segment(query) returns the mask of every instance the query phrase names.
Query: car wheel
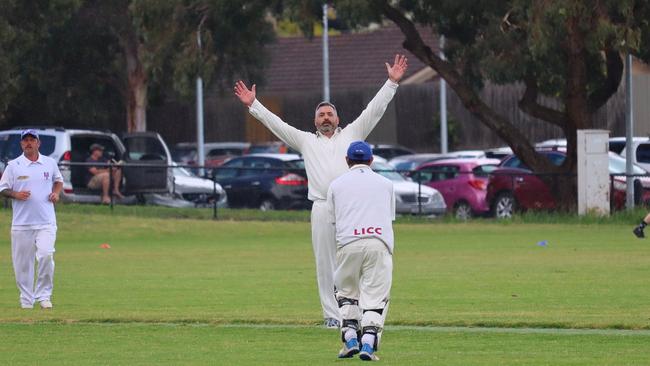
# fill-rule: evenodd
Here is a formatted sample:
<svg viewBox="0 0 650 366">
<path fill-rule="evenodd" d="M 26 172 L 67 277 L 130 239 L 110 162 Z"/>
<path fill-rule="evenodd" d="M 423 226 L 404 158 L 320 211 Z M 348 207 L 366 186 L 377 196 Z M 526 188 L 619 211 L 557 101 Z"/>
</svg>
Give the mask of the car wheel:
<svg viewBox="0 0 650 366">
<path fill-rule="evenodd" d="M 495 200 L 493 211 L 496 218 L 501 219 L 507 219 L 512 217 L 516 209 L 516 202 L 512 194 L 508 192 L 500 193 Z"/>
<path fill-rule="evenodd" d="M 274 200 L 270 198 L 265 198 L 263 199 L 262 199 L 259 205 L 259 209 L 262 211 L 266 211 L 275 210 L 276 208 L 276 204 Z"/>
<path fill-rule="evenodd" d="M 457 202 L 454 208 L 454 215 L 456 219 L 463 220 L 467 220 L 471 219 L 473 214 L 471 206 L 466 202 Z"/>
</svg>

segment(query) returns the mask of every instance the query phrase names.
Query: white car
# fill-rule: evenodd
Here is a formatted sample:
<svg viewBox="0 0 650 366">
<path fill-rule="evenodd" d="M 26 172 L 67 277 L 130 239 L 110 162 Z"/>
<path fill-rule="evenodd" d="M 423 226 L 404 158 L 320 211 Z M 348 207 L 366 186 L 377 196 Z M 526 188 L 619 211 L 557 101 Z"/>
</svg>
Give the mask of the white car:
<svg viewBox="0 0 650 366">
<path fill-rule="evenodd" d="M 395 168 L 385 163 L 373 161 L 371 168 L 375 171 L 393 182 L 396 199 L 396 213 L 401 214 L 412 214 L 441 215 L 446 212 L 446 205 L 444 199 L 438 190 L 424 185 L 420 185 L 406 178 L 402 175 L 396 172 Z"/>
<path fill-rule="evenodd" d="M 192 202 L 197 206 L 206 206 L 211 205 L 217 196 L 217 203 L 218 207 L 227 207 L 227 194 L 220 184 L 211 180 L 196 176 L 185 168 L 177 166 L 174 162 L 173 173 L 173 192 L 181 197 L 185 200 Z"/>
</svg>

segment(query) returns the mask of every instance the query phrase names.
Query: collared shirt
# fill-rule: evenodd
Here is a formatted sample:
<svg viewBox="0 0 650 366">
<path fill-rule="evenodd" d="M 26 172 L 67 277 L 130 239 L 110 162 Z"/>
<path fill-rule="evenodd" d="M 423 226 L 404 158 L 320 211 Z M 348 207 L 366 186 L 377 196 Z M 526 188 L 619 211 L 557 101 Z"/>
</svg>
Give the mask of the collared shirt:
<svg viewBox="0 0 650 366">
<path fill-rule="evenodd" d="M 12 204 L 13 211 L 12 230 L 28 229 L 38 225 L 56 225 L 54 206 L 49 197 L 53 190 L 54 182 L 63 182 L 63 178 L 55 160 L 39 153 L 37 161 L 31 161 L 22 155 L 8 163 L 0 180 L 0 191 L 8 189 L 15 191 L 31 191 L 28 199 L 24 201 L 13 199 Z"/>
<path fill-rule="evenodd" d="M 395 218 L 395 197 L 393 183 L 386 178 L 374 172 L 366 165 L 353 165 L 348 172 L 335 179 L 329 187 L 327 198 L 327 202 L 330 221 L 335 224 L 336 232 L 336 240 L 339 248 L 362 238 L 374 237 L 383 241 L 390 252 L 393 253 L 394 241 L 392 222 Z"/>
<path fill-rule="evenodd" d="M 326 199 L 327 191 L 332 180 L 346 172 L 348 168 L 345 158 L 347 150 L 351 142 L 365 139 L 380 120 L 396 91 L 398 84 L 388 79 L 359 117 L 342 129 L 338 128 L 330 139 L 319 133 L 308 132 L 299 130 L 289 125 L 267 109 L 257 100 L 249 107 L 249 112 L 281 140 L 294 149 L 300 152 L 304 158 L 306 171 L 308 179 L 308 198 L 313 201 Z"/>
</svg>

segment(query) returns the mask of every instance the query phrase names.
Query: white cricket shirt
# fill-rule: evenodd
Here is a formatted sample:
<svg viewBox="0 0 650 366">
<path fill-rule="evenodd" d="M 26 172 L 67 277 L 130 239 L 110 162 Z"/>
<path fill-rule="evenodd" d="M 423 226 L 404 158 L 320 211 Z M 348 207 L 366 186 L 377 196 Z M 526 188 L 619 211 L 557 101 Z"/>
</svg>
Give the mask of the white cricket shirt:
<svg viewBox="0 0 650 366">
<path fill-rule="evenodd" d="M 317 132 L 313 133 L 299 130 L 289 125 L 267 109 L 256 99 L 249 109 L 249 113 L 257 119 L 281 140 L 294 149 L 300 152 L 304 159 L 308 182 L 308 198 L 313 201 L 326 199 L 327 191 L 332 180 L 346 172 L 348 168 L 345 158 L 347 150 L 351 142 L 365 139 L 380 120 L 396 91 L 398 84 L 388 79 L 359 117 L 342 129 L 337 129 L 333 136 L 329 138 Z"/>
<path fill-rule="evenodd" d="M 337 245 L 341 247 L 362 238 L 374 237 L 383 241 L 391 253 L 393 253 L 394 241 L 392 222 L 395 218 L 395 196 L 392 182 L 386 178 L 374 172 L 366 165 L 353 165 L 348 172 L 335 179 L 329 187 L 327 198 L 328 210 L 330 214 L 330 221 L 335 224 Z"/>
<path fill-rule="evenodd" d="M 56 220 L 54 208 L 54 204 L 49 200 L 49 196 L 52 192 L 54 182 L 63 182 L 62 176 L 55 160 L 39 153 L 38 159 L 33 162 L 22 155 L 8 163 L 0 179 L 0 192 L 9 189 L 16 191 L 30 191 L 31 193 L 28 199 L 24 201 L 12 199 L 13 216 L 12 223 L 12 230 L 27 229 L 35 225 L 56 225 Z"/>
</svg>

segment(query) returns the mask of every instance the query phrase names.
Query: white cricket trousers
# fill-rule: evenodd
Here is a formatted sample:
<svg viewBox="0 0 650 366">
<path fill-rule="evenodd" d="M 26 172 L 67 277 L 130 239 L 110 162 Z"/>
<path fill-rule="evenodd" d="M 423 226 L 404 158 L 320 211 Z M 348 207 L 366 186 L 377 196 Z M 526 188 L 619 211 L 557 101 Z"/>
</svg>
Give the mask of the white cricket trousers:
<svg viewBox="0 0 650 366">
<path fill-rule="evenodd" d="M 11 230 L 12 250 L 12 257 L 16 281 L 20 294 L 20 299 L 21 305 L 32 305 L 37 301 L 50 300 L 53 288 L 54 262 L 53 256 L 55 251 L 54 247 L 56 238 L 56 227 L 53 226 L 44 228 L 31 230 Z M 38 265 L 38 273 L 35 285 L 34 283 L 35 265 L 35 260 Z"/>
<path fill-rule="evenodd" d="M 330 222 L 326 200 L 318 200 L 313 202 L 311 213 L 311 224 L 312 242 L 316 265 L 316 270 L 319 293 L 324 318 L 332 318 L 341 320 L 338 304 L 335 297 L 334 272 L 336 267 L 336 238 L 335 227 Z"/>
<path fill-rule="evenodd" d="M 381 316 L 375 312 L 369 312 L 363 313 L 364 310 L 379 309 L 385 309 L 389 299 L 392 282 L 392 273 L 393 267 L 392 256 L 386 246 L 381 240 L 374 238 L 364 238 L 352 242 L 341 247 L 337 251 L 337 260 L 338 264 L 335 274 L 335 281 L 338 297 L 358 300 L 358 306 L 343 306 L 341 313 L 343 319 L 359 319 L 362 327 L 372 326 L 382 328 L 386 315 Z"/>
</svg>

